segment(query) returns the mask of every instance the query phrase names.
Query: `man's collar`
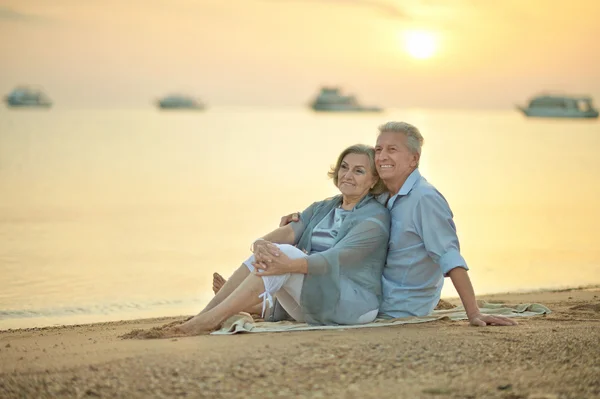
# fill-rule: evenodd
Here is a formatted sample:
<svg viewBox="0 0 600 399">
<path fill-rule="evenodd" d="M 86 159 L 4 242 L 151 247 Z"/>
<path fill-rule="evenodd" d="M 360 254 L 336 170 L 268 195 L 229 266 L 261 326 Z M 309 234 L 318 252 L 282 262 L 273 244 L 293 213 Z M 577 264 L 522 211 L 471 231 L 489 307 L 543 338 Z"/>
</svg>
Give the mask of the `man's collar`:
<svg viewBox="0 0 600 399">
<path fill-rule="evenodd" d="M 410 174 L 400 189 L 398 193 L 398 195 L 407 195 L 412 189 L 421 176 L 419 171 L 417 167 L 411 174 Z"/>
<path fill-rule="evenodd" d="M 398 193 L 390 197 L 387 202 L 387 208 L 391 210 L 397 198 L 403 196 L 408 195 L 416 183 L 421 177 L 418 167 L 410 174 L 400 189 Z"/>
</svg>

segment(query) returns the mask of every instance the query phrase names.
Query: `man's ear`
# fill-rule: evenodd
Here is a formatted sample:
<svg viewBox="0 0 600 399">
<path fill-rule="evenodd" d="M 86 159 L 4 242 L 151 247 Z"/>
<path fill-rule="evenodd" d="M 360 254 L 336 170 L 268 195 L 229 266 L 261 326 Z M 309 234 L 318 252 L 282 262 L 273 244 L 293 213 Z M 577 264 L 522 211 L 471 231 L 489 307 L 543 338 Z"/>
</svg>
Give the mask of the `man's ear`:
<svg viewBox="0 0 600 399">
<path fill-rule="evenodd" d="M 420 159 L 420 155 L 418 152 L 417 154 L 413 154 L 413 160 L 414 164 L 411 166 L 415 166 L 418 165 Z"/>
</svg>

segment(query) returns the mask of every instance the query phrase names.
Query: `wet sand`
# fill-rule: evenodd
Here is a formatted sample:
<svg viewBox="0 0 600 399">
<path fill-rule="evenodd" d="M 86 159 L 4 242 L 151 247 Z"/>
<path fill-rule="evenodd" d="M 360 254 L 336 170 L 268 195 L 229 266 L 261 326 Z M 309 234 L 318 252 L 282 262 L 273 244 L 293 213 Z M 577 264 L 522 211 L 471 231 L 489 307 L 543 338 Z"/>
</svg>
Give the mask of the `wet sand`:
<svg viewBox="0 0 600 399">
<path fill-rule="evenodd" d="M 229 397 L 384 398 L 502 398 L 506 399 L 563 398 L 600 398 L 600 286 L 582 289 L 484 296 L 479 298 L 511 304 L 537 302 L 547 306 L 554 312 L 546 316 L 520 319 L 517 327 L 469 327 L 467 323 L 446 321 L 368 329 L 194 337 L 142 340 L 118 338 L 132 330 L 152 328 L 177 320 L 170 318 L 5 331 L 0 332 L 0 398 L 104 397 L 108 398 L 187 397 L 225 398 Z"/>
</svg>

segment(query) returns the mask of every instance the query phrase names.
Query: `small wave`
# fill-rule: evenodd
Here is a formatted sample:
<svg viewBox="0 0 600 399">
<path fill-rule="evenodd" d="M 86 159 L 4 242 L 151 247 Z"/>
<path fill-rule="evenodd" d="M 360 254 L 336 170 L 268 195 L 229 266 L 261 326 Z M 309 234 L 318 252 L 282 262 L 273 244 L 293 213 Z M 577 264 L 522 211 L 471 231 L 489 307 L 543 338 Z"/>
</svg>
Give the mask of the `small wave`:
<svg viewBox="0 0 600 399">
<path fill-rule="evenodd" d="M 94 304 L 82 306 L 65 306 L 49 308 L 9 310 L 0 310 L 0 320 L 49 317 L 56 317 L 100 314 L 105 315 L 151 310 L 160 310 L 160 308 L 177 307 L 198 306 L 200 300 L 196 299 L 177 299 L 175 300 L 159 300 L 144 302 L 124 302 L 116 303 Z"/>
</svg>

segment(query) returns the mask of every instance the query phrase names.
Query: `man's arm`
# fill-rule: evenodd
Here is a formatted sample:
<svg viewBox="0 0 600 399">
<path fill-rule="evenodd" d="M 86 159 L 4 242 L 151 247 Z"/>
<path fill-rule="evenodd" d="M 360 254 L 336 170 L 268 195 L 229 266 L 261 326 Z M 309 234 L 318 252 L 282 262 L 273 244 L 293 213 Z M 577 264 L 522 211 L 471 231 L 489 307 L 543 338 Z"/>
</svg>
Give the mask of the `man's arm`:
<svg viewBox="0 0 600 399">
<path fill-rule="evenodd" d="M 295 212 L 297 213 L 294 213 L 281 217 L 279 226 L 282 227 L 287 225 L 292 222 L 298 222 L 299 220 L 299 212 Z"/>
<path fill-rule="evenodd" d="M 469 277 L 466 262 L 460 253 L 460 246 L 451 210 L 442 195 L 436 192 L 422 197 L 417 207 L 415 217 L 426 249 L 433 260 L 440 265 L 444 276 L 450 277 L 463 304 L 471 325 L 477 326 L 496 325 L 516 325 L 516 321 L 500 316 L 482 315 L 478 307 L 473 287 Z"/>
<path fill-rule="evenodd" d="M 518 324 L 513 320 L 502 316 L 482 315 L 478 307 L 473 287 L 469 278 L 467 270 L 460 267 L 457 267 L 449 271 L 448 275 L 452 281 L 455 288 L 462 302 L 468 317 L 470 324 L 475 326 L 498 325 L 505 326 Z"/>
</svg>

